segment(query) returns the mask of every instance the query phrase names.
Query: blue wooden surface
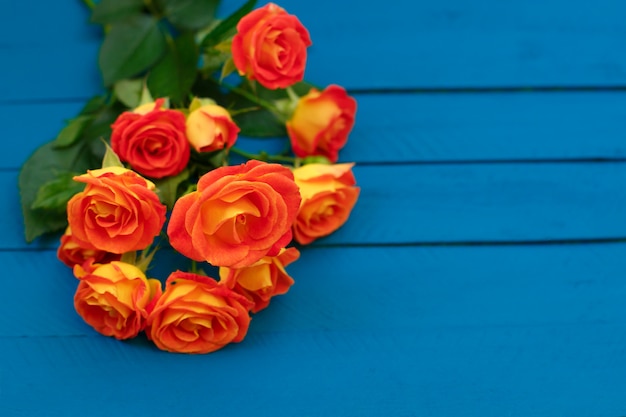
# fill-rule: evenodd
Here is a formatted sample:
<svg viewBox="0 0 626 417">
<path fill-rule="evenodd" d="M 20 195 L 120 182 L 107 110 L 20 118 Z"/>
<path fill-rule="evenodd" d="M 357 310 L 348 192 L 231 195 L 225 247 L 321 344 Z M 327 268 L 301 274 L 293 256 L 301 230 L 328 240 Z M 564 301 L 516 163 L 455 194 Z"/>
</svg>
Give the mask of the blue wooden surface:
<svg viewBox="0 0 626 417">
<path fill-rule="evenodd" d="M 355 173 L 362 192 L 351 219 L 339 232 L 305 249 L 300 260 L 288 267 L 297 285 L 254 318 L 247 339 L 204 357 L 163 353 L 141 338 L 123 343 L 96 334 L 73 312 L 72 299 L 76 283 L 69 270 L 55 258 L 55 241 L 24 243 L 16 182 L 19 166 L 38 145 L 51 139 L 91 95 L 101 90 L 96 64 L 99 32 L 87 23 L 88 13 L 80 2 L 1 2 L 6 22 L 0 28 L 0 110 L 6 152 L 0 153 L 0 185 L 6 196 L 0 210 L 5 232 L 0 235 L 0 263 L 5 268 L 0 319 L 0 416 L 142 416 L 146 415 L 295 416 L 626 416 L 626 198 L 626 4 L 617 0 L 485 0 L 391 1 L 378 8 L 355 1 L 279 1 L 309 28 L 313 40 L 306 77 L 319 84 L 338 83 L 348 87 L 359 102 L 357 124 L 340 160 L 357 162 Z M 163 279 L 177 259 L 164 257 L 154 273 Z M 278 144 L 248 139 L 245 146 L 261 148 Z M 224 14 L 242 2 L 224 1 Z"/>
</svg>

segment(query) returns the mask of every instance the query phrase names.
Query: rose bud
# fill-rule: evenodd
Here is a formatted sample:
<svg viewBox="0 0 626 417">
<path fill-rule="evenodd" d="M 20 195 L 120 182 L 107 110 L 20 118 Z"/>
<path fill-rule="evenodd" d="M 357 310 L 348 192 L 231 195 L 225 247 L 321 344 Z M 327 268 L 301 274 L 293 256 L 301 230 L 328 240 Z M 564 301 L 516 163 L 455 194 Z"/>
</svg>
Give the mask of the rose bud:
<svg viewBox="0 0 626 417">
<path fill-rule="evenodd" d="M 95 249 L 117 254 L 146 249 L 159 234 L 165 222 L 166 207 L 159 201 L 154 184 L 130 170 L 118 166 L 89 171 L 73 179 L 87 184 L 84 191 L 77 193 L 68 201 L 67 208 L 68 221 L 72 232 L 73 239 L 84 249 Z"/>
<path fill-rule="evenodd" d="M 212 278 L 195 274 L 176 271 L 167 278 L 165 290 L 156 302 L 150 312 L 145 331 L 147 336 L 159 349 L 172 352 L 201 354 L 215 351 L 222 348 L 228 344 L 242 341 L 247 333 L 250 321 L 249 309 L 252 304 L 245 297 L 219 284 Z"/>
<path fill-rule="evenodd" d="M 303 80 L 307 55 L 307 47 L 311 45 L 309 33 L 296 16 L 288 14 L 284 9 L 270 2 L 264 6 L 251 12 L 240 20 L 237 26 L 237 31 L 232 41 L 232 57 L 239 74 L 253 80 L 257 80 L 260 84 L 269 89 L 285 88 Z"/>
<path fill-rule="evenodd" d="M 135 337 L 145 326 L 150 304 L 159 297 L 161 290 L 160 280 L 152 279 L 147 279 L 144 273 L 134 265 L 122 262 L 115 261 L 108 264 L 100 264 L 90 265 L 87 269 L 77 264 L 74 268 L 74 274 L 80 281 L 74 297 L 74 303 L 77 313 L 91 326 L 100 333 L 106 336 L 111 336 L 121 340 Z"/>
<path fill-rule="evenodd" d="M 302 197 L 302 202 L 293 229 L 295 240 L 301 244 L 308 244 L 321 237 L 331 234 L 343 225 L 347 220 L 358 198 L 360 190 L 355 184 L 355 179 L 352 171 L 353 163 L 331 165 L 321 164 L 311 164 L 302 166 L 293 170 L 295 180 L 299 187 Z"/>
<path fill-rule="evenodd" d="M 165 100 L 159 99 L 154 103 L 145 104 L 132 111 L 123 112 L 112 125 L 111 146 L 122 162 L 127 162 L 132 169 L 145 176 L 152 178 L 160 178 L 177 175 L 186 167 L 190 157 L 190 146 L 185 133 L 185 116 L 181 111 L 162 108 Z"/>
<path fill-rule="evenodd" d="M 224 285 L 238 293 L 243 295 L 248 299 L 254 303 L 251 312 L 256 313 L 266 308 L 269 304 L 272 297 L 287 293 L 294 281 L 286 272 L 285 267 L 299 258 L 300 253 L 295 247 L 283 248 L 278 255 L 271 257 L 267 256 L 258 261 L 250 266 L 237 269 L 222 267 L 219 269 L 220 281 Z"/>
<path fill-rule="evenodd" d="M 209 104 L 200 107 L 192 111 L 187 118 L 186 125 L 186 132 L 188 140 L 197 152 L 209 152 L 232 147 L 236 141 L 240 129 L 233 121 L 228 111 L 219 105 Z"/>
<path fill-rule="evenodd" d="M 298 157 L 319 156 L 324 156 L 332 162 L 337 162 L 339 150 L 345 146 L 350 132 L 354 125 L 357 105 L 355 100 L 347 94 L 343 87 L 332 85 L 320 92 L 313 88 L 304 96 L 300 98 L 293 113 L 285 125 L 290 139 L 293 151 Z"/>
</svg>

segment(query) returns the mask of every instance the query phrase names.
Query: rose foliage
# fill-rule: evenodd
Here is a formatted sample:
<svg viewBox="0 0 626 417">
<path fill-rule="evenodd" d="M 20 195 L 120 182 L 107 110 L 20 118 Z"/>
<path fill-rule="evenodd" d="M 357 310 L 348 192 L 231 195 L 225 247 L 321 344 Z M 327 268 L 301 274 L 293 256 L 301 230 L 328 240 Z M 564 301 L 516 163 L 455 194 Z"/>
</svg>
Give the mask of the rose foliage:
<svg viewBox="0 0 626 417">
<path fill-rule="evenodd" d="M 72 270 L 77 283 L 73 306 L 82 319 L 98 333 L 124 341 L 143 333 L 159 349 L 172 352 L 209 353 L 245 339 L 253 315 L 268 307 L 275 296 L 286 294 L 295 281 L 285 268 L 300 258 L 304 247 L 337 231 L 347 220 L 359 196 L 352 162 L 338 162 L 355 122 L 357 101 L 340 85 L 314 86 L 304 80 L 308 50 L 314 39 L 300 19 L 273 2 L 259 6 L 249 0 L 227 17 L 218 18 L 219 1 L 203 0 L 173 1 L 103 0 L 89 5 L 92 23 L 102 28 L 103 40 L 99 53 L 103 92 L 87 102 L 80 113 L 68 121 L 56 138 L 40 146 L 21 167 L 19 181 L 26 239 L 29 243 L 45 235 L 58 236 L 57 259 Z M 150 278 L 150 269 L 163 250 L 186 260 L 186 268 L 171 268 L 162 279 Z M 242 138 L 267 137 L 282 141 L 283 153 L 249 152 L 242 143 Z"/>
</svg>

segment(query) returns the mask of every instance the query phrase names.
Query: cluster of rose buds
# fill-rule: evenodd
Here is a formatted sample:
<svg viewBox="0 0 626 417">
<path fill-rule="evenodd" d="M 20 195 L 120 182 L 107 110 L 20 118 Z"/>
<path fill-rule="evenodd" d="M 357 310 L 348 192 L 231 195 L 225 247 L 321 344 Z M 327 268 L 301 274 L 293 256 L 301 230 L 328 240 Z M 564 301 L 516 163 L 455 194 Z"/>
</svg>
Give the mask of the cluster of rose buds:
<svg viewBox="0 0 626 417">
<path fill-rule="evenodd" d="M 285 125 L 295 158 L 323 157 L 328 163 L 295 164 L 290 166 L 253 159 L 242 164 L 215 168 L 203 174 L 169 207 L 160 199 L 155 182 L 178 175 L 189 166 L 192 152 L 204 153 L 228 150 L 235 145 L 240 130 L 228 110 L 208 98 L 196 97 L 186 109 L 169 108 L 166 98 L 159 98 L 122 113 L 112 125 L 111 150 L 124 166 L 104 166 L 74 178 L 86 187 L 71 198 L 67 206 L 68 226 L 57 252 L 58 258 L 72 269 L 79 282 L 74 300 L 76 312 L 99 333 L 119 339 L 133 338 L 142 332 L 160 349 L 173 352 L 208 353 L 245 338 L 252 315 L 266 308 L 274 296 L 286 293 L 294 281 L 284 268 L 300 257 L 300 252 L 292 243 L 306 245 L 337 230 L 347 221 L 359 195 L 351 163 L 337 163 L 339 151 L 344 147 L 355 120 L 356 101 L 340 86 L 330 85 L 322 91 L 312 89 L 296 101 Z M 239 74 L 270 89 L 288 88 L 304 78 L 307 48 L 311 43 L 308 32 L 297 18 L 271 3 L 242 17 L 232 40 L 232 57 Z M 209 277 L 195 269 L 191 272 L 173 271 L 164 284 L 146 276 L 156 237 L 167 235 L 171 247 L 192 261 L 219 267 L 219 279 Z"/>
</svg>

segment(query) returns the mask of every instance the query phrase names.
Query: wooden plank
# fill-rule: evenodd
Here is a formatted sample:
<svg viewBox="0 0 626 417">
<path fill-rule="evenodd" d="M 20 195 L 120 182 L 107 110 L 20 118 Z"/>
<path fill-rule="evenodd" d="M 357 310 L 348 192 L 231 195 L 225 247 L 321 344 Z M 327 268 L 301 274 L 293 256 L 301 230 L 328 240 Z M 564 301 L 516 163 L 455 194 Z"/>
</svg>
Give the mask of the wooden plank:
<svg viewBox="0 0 626 417">
<path fill-rule="evenodd" d="M 75 281 L 54 259 L 53 252 L 21 253 L 0 252 L 5 270 L 16 279 L 5 280 L 6 294 L 28 294 L 28 304 L 20 297 L 6 297 L 0 319 L 1 371 L 12 378 L 0 378 L 3 408 L 15 415 L 83 416 L 87 408 L 93 416 L 113 415 L 121 409 L 133 415 L 155 406 L 153 397 L 138 394 L 130 401 L 119 392 L 162 392 L 159 409 L 174 409 L 189 416 L 204 415 L 206 408 L 181 398 L 204 398 L 219 415 L 344 415 L 379 416 L 382 405 L 395 416 L 431 416 L 468 414 L 487 416 L 622 415 L 625 383 L 621 376 L 626 368 L 623 298 L 626 294 L 624 244 L 483 248 L 369 248 L 309 249 L 288 269 L 297 281 L 288 294 L 276 299 L 270 308 L 254 317 L 249 335 L 243 342 L 206 356 L 189 356 L 161 353 L 141 338 L 124 343 L 96 335 L 77 318 L 69 302 Z M 247 401 L 240 401 L 241 390 L 246 392 Z"/>
<path fill-rule="evenodd" d="M 301 19 L 310 31 L 314 44 L 310 50 L 306 77 L 320 85 L 337 83 L 353 89 L 390 88 L 464 88 L 538 86 L 612 86 L 626 84 L 626 55 L 622 53 L 624 3 L 619 0 L 577 1 L 564 0 L 503 2 L 496 0 L 467 1 L 461 0 L 445 0 L 434 2 L 393 1 L 374 11 L 357 0 L 305 2 L 286 0 L 279 3 Z M 85 20 L 84 6 L 79 2 L 54 3 L 38 2 L 36 18 L 25 6 L 17 6 L 3 31 L 11 40 L 1 51 L 3 61 L 17 64 L 1 66 L 0 79 L 9 81 L 0 84 L 0 96 L 5 101 L 15 100 L 88 96 L 101 88 L 95 59 L 100 42 L 96 32 Z M 64 16 L 63 21 L 70 28 L 59 31 L 57 20 L 45 16 Z M 38 22 L 37 30 L 23 30 L 33 27 L 33 21 Z M 237 7 L 241 2 L 233 2 L 228 9 Z M 47 76 L 40 76 L 43 67 Z"/>
<path fill-rule="evenodd" d="M 362 192 L 349 220 L 338 232 L 316 242 L 321 245 L 427 244 L 480 242 L 514 242 L 575 239 L 613 239 L 626 237 L 626 220 L 622 208 L 626 206 L 626 163 L 581 163 L 577 164 L 504 164 L 357 166 L 354 172 Z M 0 206 L 0 218 L 11 219 L 0 238 L 0 249 L 22 249 L 27 247 L 24 242 L 16 184 L 18 175 L 14 171 L 0 172 L 0 186 L 7 191 L 10 203 Z M 53 242 L 37 242 L 33 247 L 49 247 Z"/>
<path fill-rule="evenodd" d="M 80 99 L 72 101 L 62 102 L 55 101 L 39 103 L 24 102 L 0 105 L 0 110 L 4 115 L 4 135 L 8 143 L 14 143 L 12 151 L 0 153 L 0 168 L 5 169 L 19 169 L 29 156 L 39 146 L 54 139 L 65 125 L 66 121 L 76 117 L 86 102 L 85 100 Z"/>
<path fill-rule="evenodd" d="M 313 3 L 288 0 L 281 2 L 290 12 L 302 17 L 302 21 L 310 30 L 314 44 L 310 57 L 309 75 L 322 84 L 336 82 L 353 88 L 462 87 L 615 85 L 626 82 L 626 57 L 620 53 L 624 28 L 623 15 L 625 4 L 618 0 L 601 0 L 596 2 L 559 0 L 538 0 L 507 2 L 496 0 L 393 1 L 373 11 L 357 0 L 338 2 L 327 0 Z M 353 71 L 337 70 L 353 67 Z"/>
<path fill-rule="evenodd" d="M 288 270 L 296 282 L 288 294 L 274 299 L 272 307 L 254 316 L 251 333 L 272 334 L 276 332 L 296 333 L 307 331 L 363 332 L 388 328 L 393 334 L 404 329 L 518 327 L 624 325 L 625 312 L 621 301 L 626 294 L 626 283 L 622 272 L 626 266 L 626 257 L 622 256 L 626 243 L 608 244 L 580 244 L 532 246 L 446 247 L 304 248 L 299 260 L 289 266 Z M 22 297 L 6 297 L 3 307 L 9 314 L 0 316 L 0 338 L 31 337 L 88 337 L 96 334 L 74 313 L 72 299 L 77 283 L 70 269 L 58 261 L 54 251 L 13 252 L 0 250 L 0 259 L 12 278 L 5 283 L 6 294 L 28 294 L 29 302 L 24 304 Z M 190 268 L 182 259 L 167 249 L 158 253 L 157 265 L 148 274 L 164 281 L 172 270 Z M 403 275 L 390 277 L 389 271 Z"/>
<path fill-rule="evenodd" d="M 349 221 L 338 232 L 316 243 L 341 245 L 347 244 L 421 243 L 516 242 L 543 240 L 624 238 L 626 223 L 621 208 L 626 206 L 626 190 L 623 186 L 626 176 L 626 164 L 614 163 L 598 164 L 585 163 L 581 164 L 505 164 L 424 166 L 420 165 L 376 166 L 355 167 L 356 179 L 363 189 Z"/>
<path fill-rule="evenodd" d="M 186 357 L 158 352 L 134 342 L 125 344 L 94 337 L 0 339 L 0 348 L 3 353 L 3 373 L 12 377 L 0 380 L 4 408 L 10 415 L 64 417 L 85 416 L 85 409 L 94 417 L 124 414 L 141 416 L 148 410 L 175 410 L 187 416 L 205 416 L 208 408 L 222 416 L 296 416 L 325 417 L 331 415 L 376 417 L 388 412 L 396 416 L 474 415 L 484 417 L 552 417 L 556 415 L 579 417 L 602 415 L 618 417 L 624 415 L 623 395 L 626 385 L 620 376 L 626 366 L 623 351 L 625 326 L 565 326 L 552 325 L 541 328 L 439 329 L 428 328 L 391 336 L 387 330 L 346 335 L 323 331 L 294 334 L 276 333 L 268 336 L 250 335 L 244 344 L 207 356 Z"/>
<path fill-rule="evenodd" d="M 27 47 L 35 45 L 40 46 L 50 45 L 56 42 L 60 47 L 62 42 L 73 42 L 79 40 L 99 41 L 101 37 L 101 31 L 98 26 L 89 23 L 90 15 L 89 9 L 82 0 L 73 2 L 62 2 L 55 5 L 39 0 L 35 0 L 31 2 L 15 2 L 7 0 L 1 2 L 6 19 L 5 24 L 0 27 L 0 36 L 6 49 L 9 44 L 13 48 Z"/>
<path fill-rule="evenodd" d="M 626 99 L 625 92 L 540 92 L 487 94 L 483 93 L 385 94 L 355 94 L 358 104 L 356 123 L 346 146 L 340 153 L 340 160 L 361 163 L 394 162 L 450 162 L 519 161 L 577 159 L 623 159 L 626 155 L 625 129 L 622 121 L 626 118 L 626 109 L 622 104 Z M 288 145 L 288 140 L 244 140 L 236 146 L 255 151 L 268 150 L 281 153 Z"/>
<path fill-rule="evenodd" d="M 12 65 L 3 65 L 0 69 L 0 99 L 2 103 L 12 103 L 27 101 L 41 101 L 74 99 L 79 98 L 86 100 L 91 97 L 102 92 L 102 83 L 97 61 L 97 57 L 100 41 L 58 42 L 44 45 L 24 45 L 10 46 L 2 51 L 0 58 L 3 62 L 16 63 Z M 41 76 L 44 71 L 46 76 Z"/>
<path fill-rule="evenodd" d="M 546 93 L 523 93 L 479 94 L 355 94 L 358 104 L 357 120 L 346 147 L 340 153 L 341 160 L 362 163 L 385 162 L 441 162 L 511 160 L 605 159 L 626 157 L 626 131 L 622 122 L 626 117 L 626 92 L 557 92 Z M 67 102 L 23 103 L 0 106 L 0 114 L 5 115 L 4 136 L 12 143 L 17 143 L 14 152 L 0 154 L 0 168 L 18 168 L 38 145 L 55 137 L 64 125 L 64 121 L 77 115 L 85 101 L 79 99 Z M 253 152 L 264 150 L 279 153 L 289 146 L 286 137 L 273 140 L 241 138 L 236 147 Z"/>
</svg>

